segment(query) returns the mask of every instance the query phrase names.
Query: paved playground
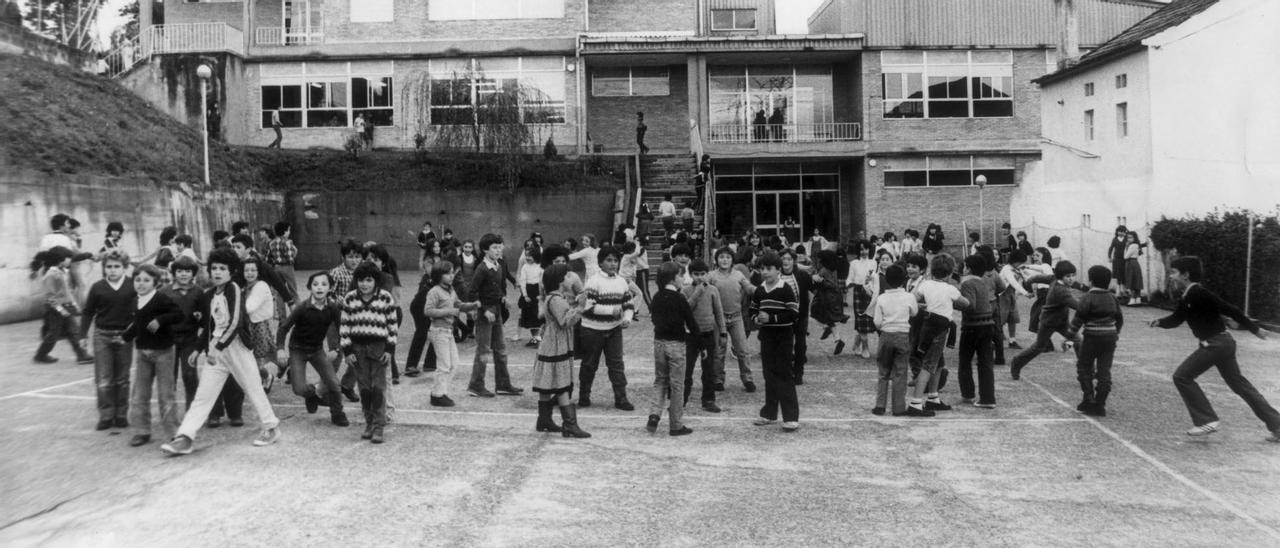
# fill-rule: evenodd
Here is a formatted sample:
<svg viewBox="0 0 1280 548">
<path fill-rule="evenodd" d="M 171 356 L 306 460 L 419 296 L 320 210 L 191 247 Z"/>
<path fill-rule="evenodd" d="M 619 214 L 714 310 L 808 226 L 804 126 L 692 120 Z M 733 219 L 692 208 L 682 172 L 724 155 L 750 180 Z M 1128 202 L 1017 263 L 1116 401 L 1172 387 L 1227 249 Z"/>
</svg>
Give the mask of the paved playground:
<svg viewBox="0 0 1280 548">
<path fill-rule="evenodd" d="M 308 416 L 300 399 L 279 383 L 270 398 L 282 420 L 283 440 L 268 448 L 251 447 L 255 423 L 246 405 L 247 427 L 203 430 L 190 457 L 166 458 L 156 442 L 133 449 L 122 431 L 96 432 L 91 366 L 75 365 L 63 344 L 54 352 L 65 359 L 51 366 L 31 363 L 38 321 L 0 327 L 0 545 L 178 546 L 319 544 L 467 546 L 579 545 L 584 546 L 805 546 L 838 545 L 991 546 L 1280 546 L 1280 445 L 1264 442 L 1265 428 L 1211 371 L 1201 380 L 1222 417 L 1223 431 L 1203 440 L 1182 434 L 1191 425 L 1169 375 L 1194 344 L 1187 329 L 1164 331 L 1145 327 L 1161 310 L 1128 309 L 1114 373 L 1116 385 L 1105 419 L 1093 420 L 1073 411 L 1079 396 L 1069 353 L 1042 354 L 1015 382 L 997 366 L 997 410 L 959 406 L 931 420 L 872 416 L 875 369 L 871 359 L 830 355 L 832 342 L 811 340 L 809 370 L 800 389 L 802 429 L 793 434 L 751 425 L 764 393 L 746 394 L 734 379 L 720 396 L 721 415 L 690 407 L 686 417 L 695 434 L 679 439 L 643 431 L 652 377 L 651 325 L 643 321 L 627 330 L 626 360 L 634 413 L 596 407 L 580 411 L 580 422 L 594 437 L 578 441 L 534 432 L 536 395 L 479 399 L 456 393 L 457 408 L 428 407 L 428 375 L 394 387 L 398 412 L 382 446 L 360 441 L 360 427 L 334 428 L 324 411 Z M 1262 340 L 1237 331 L 1243 371 L 1273 403 L 1280 403 L 1280 336 Z M 510 343 L 515 383 L 526 388 L 534 354 L 521 343 Z M 960 403 L 954 380 L 943 392 L 944 401 Z M 464 388 L 469 365 L 456 371 L 455 388 Z M 469 364 L 475 343 L 461 344 L 462 360 Z M 596 398 L 606 402 L 607 383 L 600 379 Z M 358 404 L 348 404 L 353 423 L 360 421 Z"/>
</svg>

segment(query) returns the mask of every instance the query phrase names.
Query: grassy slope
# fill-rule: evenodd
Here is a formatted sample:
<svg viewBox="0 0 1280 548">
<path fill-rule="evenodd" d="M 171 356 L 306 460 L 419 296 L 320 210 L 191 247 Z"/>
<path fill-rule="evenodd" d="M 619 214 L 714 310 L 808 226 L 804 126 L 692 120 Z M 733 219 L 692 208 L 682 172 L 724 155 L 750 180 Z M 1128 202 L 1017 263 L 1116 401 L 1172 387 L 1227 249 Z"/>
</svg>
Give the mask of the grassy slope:
<svg viewBox="0 0 1280 548">
<path fill-rule="evenodd" d="M 202 139 L 199 132 L 172 119 L 126 89 L 105 78 L 22 56 L 0 55 L 0 115 L 6 123 L 0 125 L 0 163 L 53 172 L 146 177 L 161 180 L 197 183 L 202 180 Z M 262 186 L 261 172 L 242 151 L 215 144 L 211 149 L 211 176 L 214 181 L 233 187 Z"/>
</svg>

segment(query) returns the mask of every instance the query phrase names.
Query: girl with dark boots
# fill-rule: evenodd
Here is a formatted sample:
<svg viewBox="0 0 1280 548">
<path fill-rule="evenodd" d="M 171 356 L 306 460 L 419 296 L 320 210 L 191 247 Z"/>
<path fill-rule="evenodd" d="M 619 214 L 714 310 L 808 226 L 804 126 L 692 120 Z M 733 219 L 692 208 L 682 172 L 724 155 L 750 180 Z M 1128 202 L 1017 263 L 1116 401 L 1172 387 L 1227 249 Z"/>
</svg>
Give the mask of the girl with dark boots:
<svg viewBox="0 0 1280 548">
<path fill-rule="evenodd" d="M 532 374 L 533 380 L 533 390 L 539 394 L 539 413 L 536 428 L 538 432 L 560 432 L 566 438 L 589 438 L 590 434 L 580 429 L 577 423 L 576 408 L 570 397 L 573 387 L 573 327 L 581 318 L 581 309 L 577 303 L 583 284 L 564 264 L 552 264 L 542 274 L 542 286 L 547 292 L 541 307 L 545 322 Z M 564 425 L 556 425 L 552 418 L 552 411 L 557 405 L 560 409 Z"/>
</svg>

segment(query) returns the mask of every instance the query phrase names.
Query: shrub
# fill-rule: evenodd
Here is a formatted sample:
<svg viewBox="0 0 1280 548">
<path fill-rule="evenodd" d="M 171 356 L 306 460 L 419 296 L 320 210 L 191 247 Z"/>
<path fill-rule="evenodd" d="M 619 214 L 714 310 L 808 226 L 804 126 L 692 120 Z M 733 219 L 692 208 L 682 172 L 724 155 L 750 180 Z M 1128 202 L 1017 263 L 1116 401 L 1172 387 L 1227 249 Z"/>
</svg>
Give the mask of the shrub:
<svg viewBox="0 0 1280 548">
<path fill-rule="evenodd" d="M 1177 256 L 1196 255 L 1204 262 L 1204 285 L 1237 306 L 1243 306 L 1245 289 L 1245 270 L 1248 242 L 1248 224 L 1251 218 L 1258 219 L 1253 232 L 1253 252 L 1251 268 L 1250 307 L 1252 315 L 1267 320 L 1280 320 L 1280 221 L 1275 214 L 1266 217 L 1244 210 L 1214 211 L 1201 218 L 1187 217 L 1179 219 L 1162 218 L 1153 225 L 1150 236 L 1152 244 L 1170 259 Z"/>
</svg>

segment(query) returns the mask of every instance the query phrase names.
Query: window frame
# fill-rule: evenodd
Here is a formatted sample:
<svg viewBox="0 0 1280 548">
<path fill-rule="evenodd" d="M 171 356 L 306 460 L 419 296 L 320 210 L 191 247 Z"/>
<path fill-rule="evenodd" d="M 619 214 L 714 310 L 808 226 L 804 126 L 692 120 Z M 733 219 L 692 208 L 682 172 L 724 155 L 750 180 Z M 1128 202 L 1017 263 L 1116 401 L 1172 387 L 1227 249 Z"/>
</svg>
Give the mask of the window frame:
<svg viewBox="0 0 1280 548">
<path fill-rule="evenodd" d="M 1084 84 L 1084 97 L 1090 97 L 1094 96 L 1095 92 L 1095 86 L 1093 82 L 1088 82 Z"/>
<path fill-rule="evenodd" d="M 1115 89 L 1122 89 L 1127 88 L 1127 73 L 1122 73 L 1115 76 Z"/>
<path fill-rule="evenodd" d="M 354 70 L 351 63 L 343 61 L 341 69 L 335 70 L 327 63 L 321 64 L 304 62 L 294 65 L 301 67 L 296 71 L 282 72 L 276 75 L 259 75 L 259 93 L 260 129 L 270 129 L 270 110 L 279 110 L 284 123 L 291 113 L 297 113 L 298 124 L 285 123 L 282 127 L 298 129 L 328 129 L 353 127 L 356 116 L 366 112 L 389 113 L 390 124 L 373 123 L 378 127 L 395 127 L 396 108 L 394 62 L 387 64 L 384 70 Z M 356 79 L 368 82 L 384 82 L 390 88 L 385 96 L 385 105 L 357 107 L 355 99 Z M 345 118 L 345 125 L 313 125 L 312 113 L 339 113 Z M 281 108 L 268 110 L 266 98 L 268 88 L 279 88 Z M 300 103 L 299 107 L 285 107 L 285 88 L 298 88 Z M 325 90 L 323 106 L 312 106 L 314 89 Z M 341 95 L 334 93 L 335 86 L 342 86 Z M 366 116 L 366 123 L 372 119 Z M 319 88 L 312 85 L 319 84 Z"/>
<path fill-rule="evenodd" d="M 1084 128 L 1086 141 L 1095 141 L 1095 109 L 1086 109 L 1084 112 L 1082 124 Z"/>
<path fill-rule="evenodd" d="M 1128 101 L 1124 102 L 1120 102 L 1116 104 L 1116 117 L 1117 137 L 1121 139 L 1127 138 L 1129 135 L 1128 112 Z"/>
<path fill-rule="evenodd" d="M 564 0 L 550 0 L 558 3 L 559 8 L 558 13 L 545 15 L 525 15 L 529 2 L 545 2 L 549 0 L 516 0 L 516 13 L 491 11 L 479 8 L 478 0 L 429 0 L 427 7 L 427 17 L 429 21 L 466 21 L 512 19 L 563 19 L 567 13 Z M 439 11 L 432 6 L 439 2 L 445 2 L 466 3 L 470 4 L 469 15 L 465 16 L 448 16 L 442 17 L 438 15 Z"/>
<path fill-rule="evenodd" d="M 749 31 L 759 30 L 757 9 L 753 8 L 717 8 L 711 10 L 711 31 L 716 32 Z M 716 27 L 716 16 L 717 12 L 724 13 L 729 12 L 732 23 L 731 28 Z M 752 17 L 751 27 L 740 27 L 738 24 L 738 16 L 739 12 L 750 12 Z"/>
<path fill-rule="evenodd" d="M 1014 51 L 1010 49 L 989 50 L 887 50 L 881 52 L 881 117 L 886 120 L 1015 118 L 1016 84 L 1013 77 Z M 942 115 L 944 106 L 956 107 L 962 100 L 965 104 L 965 116 Z M 987 79 L 991 82 L 987 89 L 999 89 L 1006 97 L 981 97 L 982 86 Z M 912 75 L 918 75 L 921 84 L 918 98 L 912 98 L 910 92 Z M 1003 111 L 1006 103 L 1008 114 L 992 115 L 978 113 L 995 104 Z M 889 97 L 890 85 L 897 85 L 902 92 L 903 97 Z M 945 85 L 946 97 L 934 97 L 930 90 Z M 1005 57 L 997 62 L 985 58 L 998 54 Z M 956 58 L 958 53 L 964 53 L 963 63 Z M 905 104 L 913 104 L 914 108 L 900 109 Z M 964 94 L 954 94 L 962 89 Z"/>
<path fill-rule="evenodd" d="M 592 70 L 591 97 L 665 97 L 671 95 L 670 70 L 667 66 L 655 67 L 638 67 L 642 69 L 652 68 L 661 73 L 662 77 L 652 76 L 643 76 L 638 79 L 657 81 L 660 77 L 665 83 L 665 93 L 636 93 L 636 85 L 637 77 L 635 73 L 637 67 L 629 65 L 626 68 L 627 94 L 609 93 L 600 94 L 597 90 L 596 82 L 600 77 L 598 72 L 602 69 L 617 69 L 622 67 L 599 67 Z M 605 80 L 618 80 L 621 78 L 613 77 Z"/>
<path fill-rule="evenodd" d="M 987 175 L 989 179 L 986 186 L 1017 187 L 1017 159 L 1011 156 L 994 157 L 1009 159 L 1013 167 L 978 165 L 993 157 L 968 155 L 968 168 L 956 166 L 957 156 L 923 156 L 923 168 L 918 167 L 895 169 L 891 167 L 883 170 L 882 186 L 886 189 L 956 188 L 971 187 L 976 186 L 975 180 L 978 175 Z M 963 185 L 933 184 L 934 173 L 958 173 L 966 172 L 967 184 Z M 888 185 L 890 174 L 910 174 L 914 177 L 924 176 L 924 185 Z M 996 173 L 1005 174 L 1007 171 L 1009 183 L 991 182 L 991 174 Z M 940 165 L 936 167 L 933 165 L 936 160 Z"/>
<path fill-rule="evenodd" d="M 506 58 L 516 60 L 515 69 L 499 69 L 484 75 L 485 79 L 475 79 L 470 76 L 484 69 L 479 58 L 465 58 L 467 69 L 466 79 L 437 77 L 433 76 L 434 70 L 429 67 L 428 74 L 431 90 L 428 94 L 428 126 L 474 125 L 482 123 L 483 108 L 478 100 L 483 94 L 497 93 L 499 89 L 506 89 L 499 84 L 506 80 L 515 80 L 518 87 L 526 84 L 525 74 L 563 74 L 564 57 L 559 57 L 561 67 L 556 69 L 525 68 L 525 56 Z M 538 101 L 520 101 L 519 106 L 519 117 L 522 123 L 561 125 L 568 125 L 568 86 L 564 85 L 563 98 Z M 438 82 L 450 82 L 450 86 L 460 85 L 466 87 L 470 103 L 464 104 L 437 105 L 434 101 L 434 89 Z M 472 113 L 470 123 L 437 123 L 434 110 L 447 108 L 465 111 L 469 109 Z M 529 121 L 532 116 L 545 115 L 550 110 L 549 121 Z M 447 63 L 456 59 L 440 61 Z M 456 98 L 456 91 L 452 96 Z"/>
</svg>

